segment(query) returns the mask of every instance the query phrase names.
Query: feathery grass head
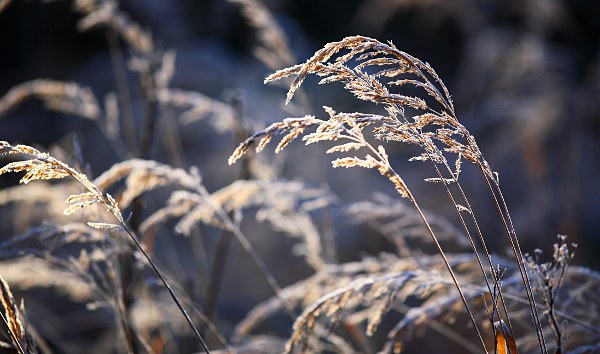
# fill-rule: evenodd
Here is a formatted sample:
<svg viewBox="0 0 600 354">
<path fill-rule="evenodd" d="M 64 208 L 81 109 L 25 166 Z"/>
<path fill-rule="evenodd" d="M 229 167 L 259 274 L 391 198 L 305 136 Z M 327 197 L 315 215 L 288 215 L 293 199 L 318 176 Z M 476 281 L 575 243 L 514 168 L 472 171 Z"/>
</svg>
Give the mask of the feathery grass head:
<svg viewBox="0 0 600 354">
<path fill-rule="evenodd" d="M 360 113 L 338 113 L 332 108 L 324 107 L 329 117 L 326 121 L 312 116 L 284 119 L 251 136 L 239 145 L 229 159 L 231 165 L 255 144 L 258 152 L 277 134 L 286 134 L 275 149 L 277 153 L 300 135 L 307 144 L 323 141 L 333 141 L 337 144 L 327 153 L 343 153 L 347 155 L 333 161 L 333 167 L 358 167 L 374 169 L 393 183 L 398 193 L 412 203 L 444 262 L 470 318 L 483 351 L 487 351 L 486 345 L 463 289 L 436 235 L 422 210 L 403 179 L 392 167 L 385 147 L 376 145 L 362 132 L 367 128 L 371 129 L 376 139 L 406 143 L 420 147 L 423 153 L 413 157 L 411 161 L 432 161 L 437 175 L 424 181 L 443 184 L 460 219 L 488 289 L 487 293 L 493 298 L 493 310 L 489 317 L 490 327 L 502 317 L 509 318 L 497 272 L 470 204 L 458 181 L 463 161 L 469 161 L 479 168 L 488 186 L 506 230 L 527 295 L 541 352 L 546 352 L 543 330 L 518 240 L 496 176 L 481 153 L 474 137 L 457 119 L 451 97 L 445 85 L 430 65 L 396 48 L 391 42 L 386 44 L 367 37 L 354 36 L 327 44 L 304 63 L 280 70 L 266 78 L 265 83 L 289 77 L 294 78 L 288 91 L 286 102 L 290 101 L 305 79 L 312 74 L 321 77 L 320 85 L 339 82 L 358 99 L 381 105 L 385 108 L 386 115 Z M 471 235 L 462 213 L 468 214 L 473 222 L 489 266 L 487 272 L 479 255 L 478 246 Z M 466 206 L 458 204 L 449 186 L 455 183 Z M 405 95 L 408 86 L 421 92 L 420 96 Z M 310 333 L 314 319 L 308 316 L 307 325 Z M 350 151 L 360 152 L 363 156 L 349 155 Z M 498 298 L 503 308 L 503 315 L 497 305 Z M 455 156 L 454 163 L 448 162 L 448 156 Z M 313 128 L 315 132 L 307 133 L 307 128 Z M 293 336 L 300 334 L 297 328 Z"/>
<path fill-rule="evenodd" d="M 415 156 L 414 160 L 429 160 L 439 163 L 446 163 L 444 152 L 456 154 L 454 179 L 459 177 L 461 160 L 464 159 L 480 165 L 491 178 L 496 178 L 479 150 L 474 138 L 456 118 L 451 97 L 446 87 L 433 68 L 427 63 L 399 50 L 391 43 L 386 44 L 367 37 L 355 36 L 327 44 L 304 63 L 280 70 L 267 77 L 265 82 L 271 82 L 287 77 L 295 77 L 288 91 L 286 102 L 290 101 L 307 76 L 312 74 L 322 77 L 320 84 L 340 82 L 359 99 L 383 105 L 387 112 L 387 116 L 359 113 L 337 113 L 326 107 L 330 120 L 347 125 L 349 135 L 358 138 L 358 131 L 373 124 L 376 138 L 387 141 L 398 141 L 419 146 L 424 150 L 423 154 Z M 276 149 L 281 149 L 310 126 L 319 126 L 316 133 L 306 139 L 307 143 L 323 140 L 337 140 L 344 137 L 340 131 L 313 117 L 305 117 L 297 120 L 287 119 L 253 135 L 241 144 L 230 157 L 229 164 L 234 163 L 258 138 L 263 137 L 256 147 L 260 151 L 273 135 L 290 131 Z M 339 161 L 338 166 L 358 166 L 376 168 L 385 176 L 391 179 L 402 194 L 402 182 L 389 171 L 383 157 L 380 161 L 351 159 Z M 426 98 L 408 96 L 398 90 L 411 86 L 423 91 Z M 358 149 L 358 145 L 346 145 L 338 150 Z M 413 112 L 411 119 L 407 118 L 408 111 Z"/>
<path fill-rule="evenodd" d="M 29 156 L 27 160 L 11 162 L 4 166 L 0 170 L 0 175 L 10 172 L 26 172 L 19 182 L 26 184 L 33 180 L 56 179 L 61 179 L 68 176 L 72 177 L 88 190 L 82 193 L 69 196 L 66 202 L 69 204 L 62 213 L 68 215 L 93 204 L 100 203 L 114 216 L 121 225 L 124 225 L 124 221 L 118 205 L 114 199 L 110 194 L 103 194 L 94 184 L 90 182 L 86 175 L 75 170 L 66 164 L 54 158 L 49 155 L 29 146 L 23 145 L 12 146 L 8 142 L 0 141 L 0 156 L 17 154 Z M 99 224 L 96 226 L 104 228 L 106 225 Z"/>
</svg>

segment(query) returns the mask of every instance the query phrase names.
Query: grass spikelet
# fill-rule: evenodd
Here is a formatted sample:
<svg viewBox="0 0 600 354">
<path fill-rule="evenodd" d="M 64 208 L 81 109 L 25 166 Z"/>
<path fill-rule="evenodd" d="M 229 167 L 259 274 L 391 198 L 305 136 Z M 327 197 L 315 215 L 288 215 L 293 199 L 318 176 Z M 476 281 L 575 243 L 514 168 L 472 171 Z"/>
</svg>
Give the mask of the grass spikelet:
<svg viewBox="0 0 600 354">
<path fill-rule="evenodd" d="M 289 132 L 279 145 L 277 151 L 281 151 L 286 146 L 294 139 L 304 132 L 305 129 L 312 126 L 321 124 L 323 121 L 308 115 L 302 118 L 289 118 L 285 119 L 281 122 L 277 122 L 262 130 L 255 133 L 239 145 L 228 159 L 228 163 L 231 165 L 241 158 L 258 139 L 263 139 L 258 143 L 261 151 L 267 143 L 271 141 L 270 137 L 274 134 L 281 134 L 287 132 Z M 264 137 L 268 137 L 268 140 L 264 141 Z"/>
<path fill-rule="evenodd" d="M 345 157 L 343 158 L 339 158 L 332 161 L 332 166 L 335 168 L 343 167 L 344 168 L 356 167 L 360 167 L 368 169 L 374 168 L 376 166 L 371 161 L 365 160 L 355 157 Z"/>
<path fill-rule="evenodd" d="M 276 154 L 277 153 L 283 150 L 288 144 L 299 136 L 304 132 L 304 128 L 303 127 L 299 127 L 294 129 L 289 133 L 285 136 L 284 136 L 277 146 L 275 150 Z"/>
<path fill-rule="evenodd" d="M 37 353 L 37 349 L 34 343 L 26 329 L 23 318 L 24 307 L 22 304 L 20 309 L 18 308 L 15 302 L 14 298 L 6 281 L 0 275 L 0 314 L 6 327 L 7 327 L 9 336 L 12 343 L 12 349 L 14 349 L 21 354 L 32 354 Z"/>
<path fill-rule="evenodd" d="M 64 209 L 63 214 L 65 215 L 69 215 L 73 214 L 81 209 L 85 208 L 89 206 L 101 202 L 98 200 L 94 198 L 95 199 L 78 202 L 73 203 L 66 208 Z"/>
<path fill-rule="evenodd" d="M 285 102 L 289 102 L 306 77 L 311 73 L 322 77 L 321 83 L 340 82 L 359 99 L 384 104 L 389 116 L 337 113 L 329 107 L 324 108 L 330 117 L 327 121 L 315 121 L 317 132 L 306 135 L 303 139 L 307 144 L 327 140 L 345 140 L 359 144 L 368 152 L 364 158 L 344 157 L 334 161 L 334 167 L 357 167 L 374 168 L 391 181 L 400 195 L 409 199 L 416 209 L 443 259 L 476 331 L 482 350 L 486 351 L 486 345 L 464 294 L 434 232 L 414 197 L 401 177 L 391 166 L 385 149 L 368 141 L 361 130 L 372 124 L 375 138 L 386 141 L 397 141 L 421 147 L 424 152 L 411 160 L 433 161 L 437 175 L 425 181 L 443 183 L 461 220 L 488 287 L 488 292 L 492 295 L 492 284 L 498 290 L 505 316 L 509 317 L 495 270 L 483 236 L 474 215 L 470 213 L 489 265 L 488 272 L 479 257 L 477 247 L 461 214 L 464 209 L 472 211 L 461 186 L 457 186 L 466 204 L 463 209 L 456 201 L 448 185 L 458 183 L 462 157 L 478 166 L 492 193 L 500 216 L 506 227 L 507 237 L 513 250 L 528 297 L 541 350 L 545 352 L 545 343 L 537 310 L 517 238 L 500 191 L 497 177 L 483 157 L 473 137 L 463 125 L 458 122 L 448 90 L 429 64 L 400 51 L 392 43 L 384 44 L 368 37 L 355 36 L 327 44 L 303 64 L 280 70 L 266 78 L 265 83 L 295 75 Z M 409 96 L 397 91 L 409 85 L 423 90 L 429 99 Z M 248 149 L 244 144 L 251 144 L 256 137 L 265 134 L 263 130 L 250 138 L 236 150 L 228 162 L 232 163 Z M 457 155 L 452 169 L 446 156 L 448 153 Z M 411 119 L 405 115 L 405 108 L 415 113 Z M 494 307 L 495 316 L 500 316 L 499 308 Z M 272 129 L 268 133 L 282 131 Z M 491 282 L 488 278 L 487 272 L 491 274 Z M 444 172 L 451 176 L 444 178 Z"/>
<path fill-rule="evenodd" d="M 3 319 L 5 322 L 11 335 L 15 348 L 19 348 L 22 353 L 23 351 L 20 344 L 23 340 L 25 335 L 25 330 L 19 317 L 19 312 L 9 287 L 8 285 L 2 277 L 0 277 L 0 305 L 2 306 L 3 314 Z"/>
<path fill-rule="evenodd" d="M 106 190 L 123 179 L 125 180 L 125 188 L 121 195 L 119 203 L 125 208 L 129 206 L 133 200 L 144 193 L 164 186 L 171 185 L 181 187 L 187 189 L 194 189 L 201 183 L 201 179 L 199 175 L 187 171 L 154 161 L 138 159 L 131 159 L 129 160 L 115 164 L 108 170 L 103 173 L 94 180 L 94 184 L 98 186 L 101 190 Z"/>
<path fill-rule="evenodd" d="M 353 150 L 357 150 L 364 147 L 364 145 L 360 143 L 347 143 L 345 144 L 337 145 L 327 150 L 326 153 L 332 153 L 347 152 Z"/>
<path fill-rule="evenodd" d="M 124 229 L 119 225 L 108 223 L 107 223 L 87 222 L 87 225 L 96 229 L 101 230 L 120 230 L 124 231 Z"/>
<path fill-rule="evenodd" d="M 257 145 L 256 144 L 255 150 L 257 153 L 261 152 L 271 140 L 272 138 L 272 134 L 268 134 L 263 137 L 262 138 Z"/>
</svg>

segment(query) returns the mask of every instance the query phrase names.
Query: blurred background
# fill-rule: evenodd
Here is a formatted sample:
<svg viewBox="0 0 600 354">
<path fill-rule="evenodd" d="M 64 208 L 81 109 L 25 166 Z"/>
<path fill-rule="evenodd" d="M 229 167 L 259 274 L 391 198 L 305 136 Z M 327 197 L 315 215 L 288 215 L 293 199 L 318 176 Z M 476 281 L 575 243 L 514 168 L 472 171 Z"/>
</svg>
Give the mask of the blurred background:
<svg viewBox="0 0 600 354">
<path fill-rule="evenodd" d="M 558 233 L 580 245 L 574 263 L 600 269 L 600 53 L 600 2 L 596 0 L 326 0 L 263 0 L 284 33 L 291 56 L 285 66 L 303 62 L 326 43 L 357 34 L 392 42 L 400 49 L 431 64 L 451 92 L 459 119 L 472 132 L 492 168 L 499 173 L 501 185 L 525 252 L 540 248 L 549 253 Z M 96 176 L 116 162 L 135 156 L 136 138 L 127 138 L 127 131 L 142 129 L 144 110 L 143 91 L 127 57 L 127 48 L 114 33 L 100 29 L 77 31 L 82 15 L 74 10 L 71 1 L 0 1 L 0 95 L 4 95 L 17 84 L 38 78 L 71 81 L 90 88 L 102 106 L 111 93 L 129 92 L 125 103 L 120 105 L 123 147 L 111 145 L 95 121 L 46 109 L 40 100 L 27 100 L 0 115 L 0 139 L 50 149 L 59 145 L 70 152 L 74 136 L 92 175 Z M 284 107 L 286 88 L 262 83 L 265 77 L 275 70 L 255 55 L 260 34 L 236 4 L 223 0 L 119 0 L 119 7 L 152 35 L 157 52 L 175 51 L 174 74 L 169 86 L 175 88 L 200 92 L 213 99 L 235 107 L 250 131 L 286 117 L 313 114 L 324 118 L 323 104 L 345 112 L 368 112 L 378 108 L 355 99 L 338 84 L 318 86 L 315 78 L 307 79 L 300 104 Z M 216 130 L 206 119 L 177 125 L 178 153 L 171 154 L 159 128 L 149 157 L 176 166 L 197 166 L 209 191 L 224 187 L 239 177 L 240 166 L 227 166 L 227 159 L 240 138 Z M 328 187 L 344 204 L 371 198 L 374 192 L 394 195 L 391 185 L 374 171 L 333 170 L 322 146 L 304 147 L 297 141 L 281 156 L 273 156 L 273 146 L 266 153 L 269 164 L 285 178 Z M 416 152 L 407 146 L 386 145 L 392 161 L 426 209 L 455 221 L 444 189 L 421 181 L 435 173 L 428 164 L 407 161 Z M 496 253 L 506 254 L 507 245 L 487 189 L 477 172 L 465 166 L 463 184 Z M 386 248 L 363 234 L 369 231 L 356 226 L 335 226 L 340 260 L 351 260 Z M 25 231 L 3 218 L 0 239 Z M 290 282 L 309 273 L 302 266 L 290 275 L 277 275 Z M 15 184 L 15 178 L 0 178 L 0 188 Z M 233 307 L 237 300 L 232 298 L 229 309 L 238 317 L 244 312 Z M 269 240 L 257 240 L 262 246 L 268 247 Z M 267 290 L 256 297 L 268 296 Z"/>
<path fill-rule="evenodd" d="M 448 86 L 463 124 L 473 133 L 490 164 L 498 173 L 521 238 L 526 241 L 526 249 L 553 242 L 557 234 L 567 234 L 572 242 L 582 244 L 579 261 L 598 267 L 600 212 L 600 41 L 600 3 L 594 0 L 454 1 L 375 0 L 369 1 L 265 0 L 265 4 L 284 31 L 296 64 L 305 60 L 326 43 L 357 34 L 392 42 L 399 48 L 431 64 Z M 238 5 L 221 0 L 175 1 L 119 1 L 121 8 L 151 33 L 158 49 L 176 51 L 175 73 L 171 87 L 198 91 L 229 104 L 235 95 L 244 100 L 243 114 L 259 126 L 291 114 L 281 110 L 286 90 L 261 84 L 271 71 L 252 55 L 257 33 L 242 15 Z M 76 28 L 81 15 L 73 11 L 70 1 L 13 1 L 0 14 L 0 92 L 4 93 L 19 83 L 38 78 L 72 81 L 91 87 L 98 98 L 115 89 L 115 58 L 111 59 L 110 40 L 102 29 L 79 33 Z M 0 119 L 3 140 L 46 146 L 77 133 L 94 172 L 100 173 L 119 158 L 104 147 L 93 123 L 46 110 L 33 99 Z M 340 197 L 350 200 L 368 197 L 374 190 L 389 191 L 389 186 L 375 174 L 350 171 L 330 171 L 326 158 L 312 148 L 311 159 L 298 168 L 296 161 L 282 162 L 284 175 L 318 185 L 328 183 Z M 235 175 L 223 159 L 236 144 L 228 137 L 216 136 L 196 123 L 181 131 L 188 164 L 218 171 L 204 176 L 210 188 L 216 188 Z M 320 107 L 326 104 L 340 111 L 366 111 L 373 109 L 354 99 L 338 85 L 317 86 L 309 78 L 306 91 L 312 111 L 303 110 L 295 115 L 324 113 Z M 128 73 L 132 89 L 131 115 L 139 126 L 142 105 L 134 73 Z M 406 147 L 391 147 L 396 161 L 408 175 L 425 168 L 407 162 Z M 483 183 L 466 183 L 473 196 L 481 196 L 481 208 L 489 207 Z M 438 209 L 436 194 L 415 179 L 412 188 L 423 188 L 422 196 Z M 480 213 L 493 224 L 494 211 Z"/>
</svg>

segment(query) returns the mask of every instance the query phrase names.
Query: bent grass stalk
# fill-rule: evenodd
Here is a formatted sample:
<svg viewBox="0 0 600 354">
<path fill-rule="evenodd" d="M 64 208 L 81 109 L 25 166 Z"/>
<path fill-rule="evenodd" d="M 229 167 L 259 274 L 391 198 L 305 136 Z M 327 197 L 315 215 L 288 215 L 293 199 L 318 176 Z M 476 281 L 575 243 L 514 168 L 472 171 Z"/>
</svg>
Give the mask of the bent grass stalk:
<svg viewBox="0 0 600 354">
<path fill-rule="evenodd" d="M 86 175 L 78 172 L 65 163 L 35 149 L 29 146 L 23 145 L 12 146 L 8 142 L 0 141 L 0 156 L 17 154 L 31 156 L 30 160 L 11 162 L 0 169 L 0 175 L 10 172 L 26 172 L 25 176 L 21 178 L 20 183 L 26 184 L 32 180 L 61 179 L 69 176 L 75 178 L 88 192 L 69 196 L 67 201 L 70 205 L 64 210 L 63 214 L 71 214 L 91 205 L 98 203 L 102 204 L 113 216 L 118 224 L 88 222 L 89 226 L 99 229 L 113 230 L 120 229 L 127 233 L 132 241 L 147 261 L 156 275 L 158 276 L 189 325 L 205 352 L 210 352 L 204 340 L 177 296 L 169 284 L 136 237 L 128 228 L 117 203 L 110 194 L 101 192 L 94 184 L 90 182 Z"/>
<path fill-rule="evenodd" d="M 509 328 L 502 329 L 513 332 L 503 295 L 498 274 L 494 267 L 483 236 L 467 197 L 458 181 L 462 158 L 478 166 L 489 188 L 507 233 L 526 291 L 540 348 L 543 353 L 547 351 L 536 304 L 518 240 L 496 178 L 470 132 L 457 120 L 450 94 L 442 81 L 430 65 L 397 49 L 392 43 L 386 44 L 367 37 L 354 36 L 327 44 L 304 63 L 280 70 L 266 78 L 265 83 L 295 76 L 286 97 L 286 104 L 290 101 L 307 76 L 313 74 L 322 77 L 320 84 L 340 82 L 359 99 L 383 105 L 389 115 L 357 113 L 337 113 L 329 107 L 325 107 L 330 120 L 320 120 L 312 116 L 300 118 L 288 118 L 252 135 L 237 148 L 229 159 L 231 165 L 255 143 L 257 152 L 263 149 L 275 134 L 287 133 L 275 149 L 277 153 L 301 134 L 306 144 L 327 140 L 331 141 L 346 140 L 351 142 L 329 148 L 328 153 L 365 149 L 374 155 L 367 154 L 365 158 L 345 157 L 333 161 L 333 167 L 360 167 L 378 170 L 393 183 L 402 197 L 408 198 L 421 216 L 441 255 L 470 316 L 484 351 L 485 344 L 459 284 L 442 249 L 415 199 L 400 176 L 390 166 L 385 149 L 380 146 L 376 149 L 363 137 L 362 130 L 371 125 L 377 139 L 388 141 L 399 141 L 421 147 L 425 151 L 411 160 L 430 161 L 434 164 L 437 177 L 425 181 L 443 183 L 460 219 L 484 278 L 492 303 L 493 311 L 489 318 L 493 328 L 495 314 L 500 322 L 502 317 L 496 301 L 500 301 Z M 463 210 L 469 212 L 488 263 L 494 289 L 493 290 L 473 238 L 462 215 Z M 427 99 L 392 92 L 391 88 L 412 86 L 425 91 Z M 459 194 L 468 206 L 464 207 L 457 203 L 449 187 L 450 183 L 457 183 Z M 445 154 L 456 154 L 456 172 L 451 169 Z M 445 179 L 437 165 L 441 165 L 451 175 Z M 316 132 L 305 135 L 304 131 L 311 127 L 316 127 Z M 405 114 L 406 109 L 414 113 L 409 121 Z M 495 183 L 495 188 L 491 186 L 490 177 Z M 436 104 L 428 102 L 433 99 Z"/>
</svg>

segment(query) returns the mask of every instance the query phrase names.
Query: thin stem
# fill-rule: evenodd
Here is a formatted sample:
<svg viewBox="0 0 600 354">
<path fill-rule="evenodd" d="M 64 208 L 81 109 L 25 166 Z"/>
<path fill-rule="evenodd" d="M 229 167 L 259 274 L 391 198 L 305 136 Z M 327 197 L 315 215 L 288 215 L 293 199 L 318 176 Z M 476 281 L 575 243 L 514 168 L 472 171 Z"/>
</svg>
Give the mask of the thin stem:
<svg viewBox="0 0 600 354">
<path fill-rule="evenodd" d="M 210 352 L 204 340 L 185 309 L 171 287 L 166 280 L 155 264 L 151 259 L 135 236 L 127 227 L 124 223 L 120 221 L 118 217 L 116 217 L 120 224 L 143 255 L 144 256 L 155 273 L 159 278 L 165 287 L 190 326 L 194 333 L 197 339 L 206 353 L 210 353 Z"/>
<path fill-rule="evenodd" d="M 573 316 L 566 312 L 558 310 L 554 312 L 559 316 L 590 331 L 595 333 L 600 334 L 600 327 L 591 325 Z M 521 304 L 528 305 L 529 301 L 518 295 L 510 292 L 505 292 L 505 297 L 513 301 Z M 481 291 L 483 290 L 482 286 L 465 283 L 464 286 L 474 291 Z M 439 280 L 450 287 L 455 285 L 451 282 L 442 280 Z M 537 305 L 541 308 L 543 306 Z"/>
<path fill-rule="evenodd" d="M 409 199 L 413 204 L 420 216 L 423 221 L 437 248 L 449 272 L 451 277 L 464 305 L 466 310 L 475 329 L 484 353 L 488 353 L 482 336 L 480 332 L 475 319 L 469 306 L 465 296 L 459 284 L 455 274 L 451 267 L 449 262 L 430 225 L 422 211 L 413 196 L 409 190 Z"/>
<path fill-rule="evenodd" d="M 413 205 L 426 227 L 439 253 L 442 258 L 463 303 L 477 334 L 484 353 L 488 353 L 482 336 L 480 332 L 473 314 L 469 306 L 465 296 L 459 284 L 456 276 L 433 230 L 431 226 L 410 190 L 406 188 L 407 197 Z M 382 161 L 388 161 L 372 145 L 365 140 L 363 136 L 355 137 L 362 141 L 368 149 L 369 149 Z M 397 176 L 398 175 L 388 163 L 387 167 L 391 173 Z"/>
<path fill-rule="evenodd" d="M 480 170 L 483 175 L 493 199 L 504 226 L 512 248 L 527 295 L 531 311 L 531 313 L 541 351 L 543 353 L 547 353 L 543 332 L 535 300 L 528 275 L 523 258 L 522 252 L 511 221 L 506 204 L 497 183 L 495 183 L 496 189 L 495 191 L 482 164 L 478 163 Z M 500 206 L 499 197 L 503 204 L 504 209 Z"/>
<path fill-rule="evenodd" d="M 503 294 L 497 271 L 495 269 L 482 232 L 474 213 L 474 209 L 472 208 L 464 190 L 459 182 L 457 178 L 455 178 L 457 187 L 470 214 L 482 247 L 490 266 L 490 273 L 492 277 L 494 285 L 498 292 L 498 294 L 510 331 L 514 333 L 505 301 L 504 300 Z M 446 182 L 442 177 L 437 165 L 434 165 L 445 186 L 452 203 L 456 206 L 457 204 Z M 475 250 L 474 242 L 468 230 L 465 222 L 459 210 L 457 209 L 458 215 L 470 241 L 472 246 Z M 492 294 L 482 263 L 476 251 L 475 253 L 482 271 L 489 293 Z M 452 175 L 452 171 L 446 160 L 444 160 L 444 165 L 449 173 Z M 493 305 L 499 317 L 501 315 L 494 300 Z M 492 319 L 492 326 L 493 324 L 493 317 Z"/>
<path fill-rule="evenodd" d="M 209 319 L 214 319 L 216 308 L 216 304 L 222 281 L 228 252 L 233 236 L 231 232 L 227 231 L 223 231 L 219 237 L 219 240 L 215 252 L 211 269 L 211 273 L 208 288 L 206 289 L 204 305 L 204 311 Z"/>
<path fill-rule="evenodd" d="M 436 171 L 443 184 L 452 203 L 455 207 L 458 216 L 468 238 L 481 271 L 484 277 L 484 280 L 489 293 L 492 297 L 493 293 L 480 256 L 478 252 L 473 238 L 468 228 L 456 201 L 446 181 L 443 177 L 437 165 L 433 163 Z M 491 274 L 494 284 L 501 297 L 501 291 L 493 266 L 491 258 L 486 246 L 482 235 L 474 216 L 472 214 L 473 211 L 468 202 L 465 195 L 464 199 L 467 204 L 468 211 L 471 213 L 473 219 L 478 233 L 480 237 L 480 241 L 490 264 Z M 493 311 L 490 320 L 493 325 L 493 316 L 494 311 L 500 318 L 500 313 L 497 306 L 496 301 L 492 301 Z M 508 319 L 508 313 L 505 306 L 504 309 L 505 313 Z M 455 183 L 458 184 L 458 182 L 455 177 Z M 500 301 L 504 304 L 503 300 Z"/>
<path fill-rule="evenodd" d="M 3 312 L 0 311 L 0 315 L 2 318 L 8 330 L 10 336 L 13 342 L 16 346 L 17 351 L 21 354 L 25 354 L 25 352 L 22 347 L 19 341 L 10 326 Z"/>
<path fill-rule="evenodd" d="M 558 324 L 554 310 L 555 301 L 556 299 L 555 294 L 553 294 L 553 291 L 549 284 L 546 284 L 546 287 L 549 291 L 549 297 L 548 310 L 547 308 L 548 313 L 548 317 L 552 327 L 555 333 L 557 345 L 556 354 L 562 354 L 563 350 L 562 349 L 563 345 L 562 344 L 562 336 L 559 324 Z"/>
</svg>

